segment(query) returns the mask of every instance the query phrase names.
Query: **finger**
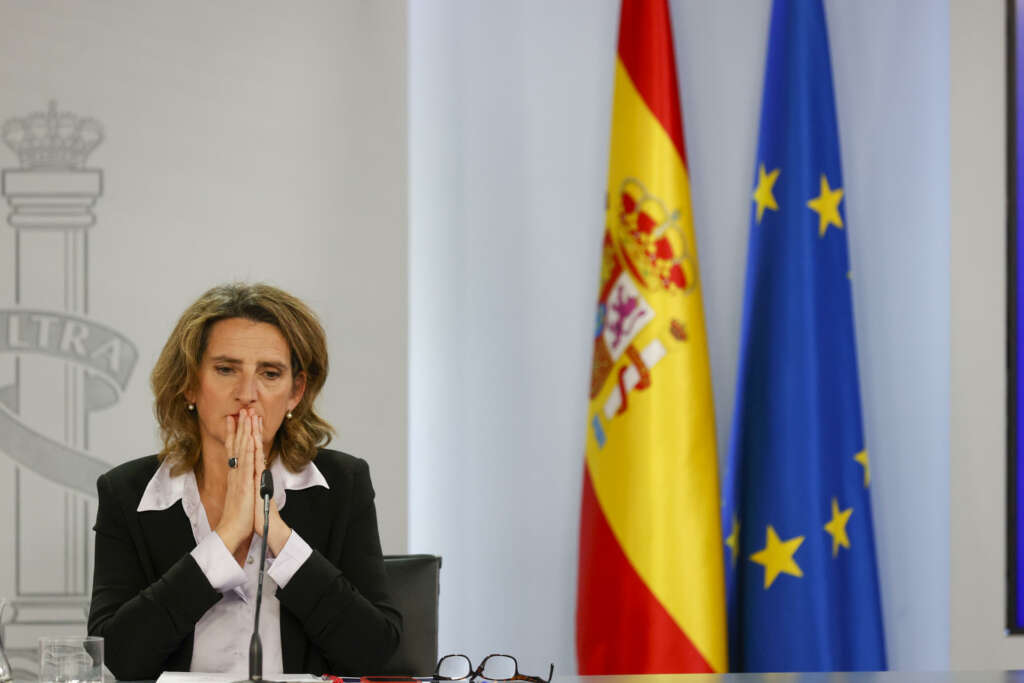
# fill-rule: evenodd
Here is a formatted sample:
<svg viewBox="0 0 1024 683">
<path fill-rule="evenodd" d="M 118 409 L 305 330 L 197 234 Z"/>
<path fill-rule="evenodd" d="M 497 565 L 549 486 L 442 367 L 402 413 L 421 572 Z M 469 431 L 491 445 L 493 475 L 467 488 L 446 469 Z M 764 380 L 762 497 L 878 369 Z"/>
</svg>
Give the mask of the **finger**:
<svg viewBox="0 0 1024 683">
<path fill-rule="evenodd" d="M 244 432 L 244 411 L 240 411 L 232 420 L 234 427 L 231 455 L 238 455 L 239 448 Z"/>
<path fill-rule="evenodd" d="M 258 455 L 258 440 L 255 423 L 255 410 L 250 410 L 247 418 L 249 437 L 248 447 L 252 465 L 252 471 L 257 474 L 259 470 Z"/>
<path fill-rule="evenodd" d="M 260 427 L 259 418 L 253 413 L 250 418 L 254 450 L 254 470 L 253 485 L 255 490 L 259 491 L 261 477 L 265 467 L 265 460 L 263 454 L 262 438 Z M 259 535 L 263 535 L 263 502 L 261 497 L 257 496 L 255 500 L 253 519 L 253 524 L 254 532 Z"/>
<path fill-rule="evenodd" d="M 236 448 L 237 455 L 242 470 L 247 473 L 252 473 L 252 438 L 251 419 L 249 419 L 248 411 L 242 410 L 239 415 L 239 421 L 241 429 L 241 433 L 239 441 Z"/>
<path fill-rule="evenodd" d="M 233 446 L 235 434 L 235 420 L 230 416 L 226 416 L 226 434 L 225 443 L 226 451 L 231 455 Z"/>
<path fill-rule="evenodd" d="M 254 452 L 256 463 L 256 469 L 258 475 L 266 466 L 265 454 L 263 444 L 262 417 L 253 416 L 254 448 Z"/>
</svg>

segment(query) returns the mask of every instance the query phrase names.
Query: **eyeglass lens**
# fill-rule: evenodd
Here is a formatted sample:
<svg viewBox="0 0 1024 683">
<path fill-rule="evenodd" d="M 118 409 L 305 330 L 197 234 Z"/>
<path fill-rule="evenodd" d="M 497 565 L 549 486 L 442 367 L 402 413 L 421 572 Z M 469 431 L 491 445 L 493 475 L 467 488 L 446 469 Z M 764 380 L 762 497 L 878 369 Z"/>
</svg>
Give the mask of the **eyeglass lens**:
<svg viewBox="0 0 1024 683">
<path fill-rule="evenodd" d="M 511 680 L 515 677 L 517 670 L 515 659 L 507 655 L 489 655 L 481 664 L 482 669 L 481 674 L 483 678 L 495 681 Z"/>
<path fill-rule="evenodd" d="M 472 673 L 472 669 L 470 661 L 465 655 L 457 655 L 446 655 L 438 662 L 437 669 L 437 676 L 442 679 L 447 679 L 456 680 L 466 678 Z"/>
</svg>

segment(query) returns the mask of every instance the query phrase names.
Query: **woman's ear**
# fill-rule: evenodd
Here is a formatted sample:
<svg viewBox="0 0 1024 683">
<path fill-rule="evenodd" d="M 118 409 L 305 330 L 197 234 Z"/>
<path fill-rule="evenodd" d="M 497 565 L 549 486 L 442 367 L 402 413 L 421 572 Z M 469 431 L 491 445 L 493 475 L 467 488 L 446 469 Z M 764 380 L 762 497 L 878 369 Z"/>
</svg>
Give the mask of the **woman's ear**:
<svg viewBox="0 0 1024 683">
<path fill-rule="evenodd" d="M 289 411 L 294 409 L 302 400 L 306 387 L 306 374 L 304 371 L 298 373 L 294 379 L 291 399 L 289 403 Z"/>
</svg>

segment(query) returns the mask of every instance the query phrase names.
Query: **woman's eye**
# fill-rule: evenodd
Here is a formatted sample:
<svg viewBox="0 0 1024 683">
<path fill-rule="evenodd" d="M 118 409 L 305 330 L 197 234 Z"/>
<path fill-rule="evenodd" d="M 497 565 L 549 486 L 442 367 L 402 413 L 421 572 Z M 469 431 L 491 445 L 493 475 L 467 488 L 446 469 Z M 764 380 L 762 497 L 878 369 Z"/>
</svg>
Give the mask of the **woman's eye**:
<svg viewBox="0 0 1024 683">
<path fill-rule="evenodd" d="M 229 366 L 215 366 L 215 371 L 219 374 L 225 375 L 231 373 L 233 369 Z"/>
<path fill-rule="evenodd" d="M 278 379 L 280 376 L 280 372 L 271 370 L 264 372 L 265 376 L 269 379 Z"/>
</svg>

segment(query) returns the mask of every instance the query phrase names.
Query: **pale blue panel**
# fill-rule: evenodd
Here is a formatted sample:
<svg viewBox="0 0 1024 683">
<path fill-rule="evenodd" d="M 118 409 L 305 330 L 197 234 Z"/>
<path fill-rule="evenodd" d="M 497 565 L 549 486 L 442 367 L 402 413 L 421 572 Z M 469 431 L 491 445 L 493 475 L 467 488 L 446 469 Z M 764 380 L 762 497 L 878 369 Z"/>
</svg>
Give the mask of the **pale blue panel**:
<svg viewBox="0 0 1024 683">
<path fill-rule="evenodd" d="M 409 3 L 410 244 L 410 491 L 409 548 L 443 554 L 441 648 L 479 655 L 498 650 L 515 652 L 532 673 L 555 661 L 557 673 L 575 672 L 574 623 L 579 497 L 592 324 L 603 209 L 617 12 L 615 0 L 505 3 L 436 0 Z M 873 498 L 890 663 L 902 669 L 948 668 L 949 142 L 948 9 L 930 0 L 828 2 L 843 159 L 866 436 L 872 456 Z M 689 0 L 672 4 L 722 454 L 731 420 L 751 187 L 769 2 Z"/>
</svg>

